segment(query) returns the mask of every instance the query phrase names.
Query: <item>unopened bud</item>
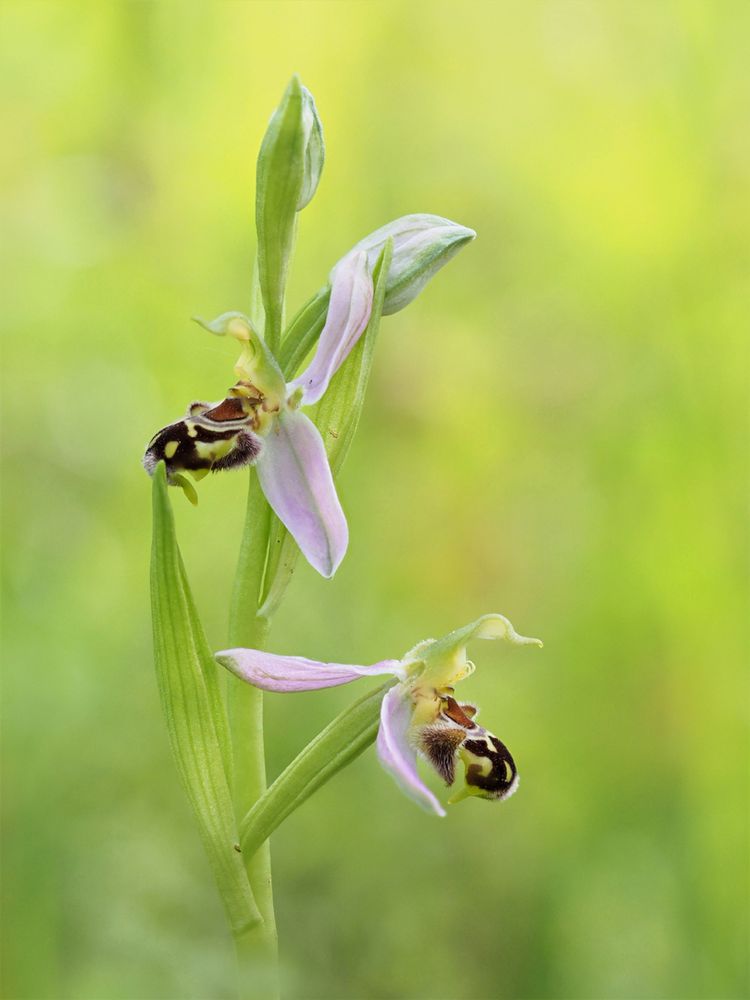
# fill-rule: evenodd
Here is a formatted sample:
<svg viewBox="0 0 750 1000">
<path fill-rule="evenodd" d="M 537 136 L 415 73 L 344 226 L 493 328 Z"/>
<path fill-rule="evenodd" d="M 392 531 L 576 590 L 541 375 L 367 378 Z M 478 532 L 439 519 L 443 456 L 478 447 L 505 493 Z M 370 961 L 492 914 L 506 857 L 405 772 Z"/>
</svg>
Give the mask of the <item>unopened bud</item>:
<svg viewBox="0 0 750 1000">
<path fill-rule="evenodd" d="M 325 154 L 322 126 L 313 97 L 309 90 L 302 86 L 302 126 L 305 137 L 304 158 L 304 174 L 300 193 L 296 208 L 299 212 L 310 202 L 317 189 L 323 169 Z"/>
<path fill-rule="evenodd" d="M 466 244 L 477 236 L 474 231 L 442 217 L 426 214 L 414 214 L 401 217 L 375 231 L 356 244 L 344 259 L 357 252 L 363 251 L 367 252 L 369 268 L 373 268 L 388 238 L 393 238 L 393 255 L 388 277 L 383 314 L 393 314 L 408 305 L 419 293 L 431 278 Z M 340 265 L 341 261 L 334 268 L 332 275 Z"/>
</svg>

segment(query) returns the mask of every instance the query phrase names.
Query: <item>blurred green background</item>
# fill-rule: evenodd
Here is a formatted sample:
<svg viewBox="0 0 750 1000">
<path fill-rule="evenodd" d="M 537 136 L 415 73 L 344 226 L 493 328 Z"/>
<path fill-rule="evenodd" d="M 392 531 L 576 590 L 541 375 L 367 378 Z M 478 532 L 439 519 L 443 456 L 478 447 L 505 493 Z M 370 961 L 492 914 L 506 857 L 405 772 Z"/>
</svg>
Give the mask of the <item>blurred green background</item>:
<svg viewBox="0 0 750 1000">
<path fill-rule="evenodd" d="M 514 752 L 523 778 L 519 795 L 501 806 L 469 800 L 437 822 L 399 795 L 370 751 L 291 818 L 272 842 L 286 998 L 328 998 L 731 998 L 747 996 L 747 683 L 741 660 L 746 601 L 745 478 L 748 172 L 747 3 L 472 3 L 4 3 L 0 28 L 5 115 L 2 147 L 5 591 L 5 996 L 9 998 L 231 998 L 234 956 L 209 872 L 169 755 L 152 671 L 147 587 L 151 490 L 139 463 L 146 440 L 194 398 L 220 398 L 230 383 L 235 350 L 189 324 L 189 315 L 247 308 L 253 250 L 252 201 L 255 156 L 267 120 L 293 70 L 315 93 L 329 152 L 320 190 L 302 218 L 289 298 L 292 310 L 322 283 L 330 265 L 362 235 L 404 212 L 433 211 L 475 228 L 479 235 L 406 311 L 384 321 L 364 421 L 339 485 L 353 536 L 348 559 L 330 584 L 301 566 L 271 638 L 273 650 L 364 662 L 393 655 L 490 610 L 506 613 L 520 630 L 546 640 L 543 652 L 481 644 L 472 651 L 480 669 L 462 690 Z M 245 502 L 244 473 L 204 482 L 197 511 L 174 493 L 181 543 L 211 642 L 225 644 L 228 597 Z M 354 694 L 347 690 L 266 699 L 271 776 Z"/>
</svg>

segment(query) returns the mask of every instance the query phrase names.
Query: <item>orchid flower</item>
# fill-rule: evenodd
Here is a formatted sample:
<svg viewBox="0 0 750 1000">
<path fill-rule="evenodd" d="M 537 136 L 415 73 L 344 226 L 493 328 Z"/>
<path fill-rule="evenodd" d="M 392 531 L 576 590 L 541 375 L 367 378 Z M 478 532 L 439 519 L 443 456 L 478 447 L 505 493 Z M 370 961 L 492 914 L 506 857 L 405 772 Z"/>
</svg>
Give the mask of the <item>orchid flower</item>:
<svg viewBox="0 0 750 1000">
<path fill-rule="evenodd" d="M 349 545 L 347 523 L 337 495 L 323 440 L 313 422 L 298 408 L 318 401 L 366 328 L 372 308 L 373 282 L 364 250 L 351 254 L 332 280 L 329 310 L 314 355 L 308 367 L 288 384 L 262 337 L 254 329 L 249 319 L 238 313 L 228 313 L 203 326 L 215 334 L 232 336 L 242 344 L 243 352 L 234 370 L 239 379 L 224 400 L 213 403 L 192 402 L 183 418 L 159 431 L 149 443 L 142 463 L 150 475 L 160 460 L 165 462 L 169 484 L 181 486 L 193 503 L 196 493 L 182 471 L 189 471 L 196 480 L 214 471 L 256 464 L 261 487 L 271 507 L 295 539 L 310 564 L 325 577 L 333 576 Z"/>
<path fill-rule="evenodd" d="M 388 273 L 383 314 L 397 312 L 413 300 L 440 268 L 477 235 L 474 231 L 439 216 L 417 213 L 396 219 L 365 237 L 338 261 L 329 276 L 330 298 L 325 321 L 314 356 L 303 372 L 286 384 L 280 365 L 248 318 L 237 312 L 226 313 L 211 322 L 197 321 L 215 335 L 230 335 L 242 343 L 243 352 L 234 370 L 239 379 L 222 401 L 191 403 L 183 418 L 161 429 L 148 444 L 142 464 L 151 476 L 159 460 L 165 462 L 168 484 L 181 487 L 190 501 L 197 503 L 197 494 L 185 471 L 197 480 L 212 472 L 256 464 L 259 481 L 268 502 L 314 568 L 327 578 L 334 574 L 348 547 L 348 530 L 320 433 L 299 407 L 317 403 L 367 327 L 373 307 L 373 269 L 388 240 L 393 240 L 393 255 Z"/>
<path fill-rule="evenodd" d="M 386 660 L 367 666 L 320 662 L 294 656 L 284 656 L 243 648 L 225 650 L 217 654 L 218 661 L 238 677 L 263 690 L 279 692 L 297 692 L 347 684 L 363 676 L 392 675 L 399 681 L 384 694 L 376 749 L 382 766 L 391 774 L 404 792 L 427 810 L 444 817 L 445 809 L 419 776 L 417 768 L 418 753 L 429 762 L 448 786 L 454 785 L 457 760 L 464 764 L 463 785 L 448 803 L 472 796 L 498 801 L 512 795 L 519 783 L 514 760 L 503 742 L 477 722 L 478 707 L 455 700 L 455 685 L 476 669 L 466 655 L 466 644 L 475 639 L 504 639 L 516 645 L 543 645 L 539 640 L 519 635 L 507 618 L 498 614 L 488 614 L 440 639 L 422 641 L 399 660 Z"/>
</svg>

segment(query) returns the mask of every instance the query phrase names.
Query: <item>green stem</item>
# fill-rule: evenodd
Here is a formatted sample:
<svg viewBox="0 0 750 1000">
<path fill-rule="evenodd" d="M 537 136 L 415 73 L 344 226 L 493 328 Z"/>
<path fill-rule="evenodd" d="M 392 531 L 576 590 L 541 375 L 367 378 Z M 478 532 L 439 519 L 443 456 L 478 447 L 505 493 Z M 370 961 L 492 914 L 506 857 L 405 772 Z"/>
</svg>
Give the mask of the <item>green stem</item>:
<svg viewBox="0 0 750 1000">
<path fill-rule="evenodd" d="M 271 622 L 256 614 L 266 562 L 268 538 L 271 522 L 270 509 L 262 496 L 255 471 L 251 469 L 245 523 L 230 611 L 229 645 L 263 649 Z M 256 853 L 243 857 L 252 889 L 264 923 L 244 934 L 235 937 L 240 989 L 241 1000 L 271 1000 L 278 995 L 278 951 L 272 886 L 270 848 L 267 840 Z M 233 793 L 236 813 L 240 817 L 266 792 L 266 776 L 262 692 L 232 676 L 228 682 L 229 719 L 232 736 L 234 763 Z"/>
<path fill-rule="evenodd" d="M 278 995 L 278 945 L 273 900 L 270 845 L 267 839 L 255 853 L 243 853 L 249 879 L 256 902 L 263 918 L 263 923 L 244 934 L 234 936 L 238 966 L 239 996 L 242 1000 L 274 1000 Z M 235 760 L 242 763 L 242 767 L 236 767 L 234 789 L 237 814 L 241 815 L 245 803 L 256 803 L 266 791 L 265 753 L 263 727 L 263 703 L 262 692 L 232 677 L 230 681 L 230 723 L 233 731 Z M 252 641 L 253 646 L 262 648 L 264 636 L 258 635 Z"/>
<path fill-rule="evenodd" d="M 237 990 L 238 1000 L 279 1000 L 278 966 L 274 939 L 272 947 L 264 931 L 235 936 L 234 940 L 237 969 Z"/>
</svg>

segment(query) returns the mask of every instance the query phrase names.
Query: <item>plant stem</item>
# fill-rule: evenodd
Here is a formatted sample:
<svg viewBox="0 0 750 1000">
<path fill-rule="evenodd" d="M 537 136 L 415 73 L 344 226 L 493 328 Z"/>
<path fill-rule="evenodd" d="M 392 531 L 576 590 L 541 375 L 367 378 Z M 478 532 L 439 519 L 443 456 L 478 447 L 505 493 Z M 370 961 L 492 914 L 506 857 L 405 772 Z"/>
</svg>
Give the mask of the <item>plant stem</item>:
<svg viewBox="0 0 750 1000">
<path fill-rule="evenodd" d="M 270 844 L 267 839 L 254 854 L 245 857 L 249 879 L 256 902 L 263 918 L 263 923 L 243 935 L 235 936 L 239 981 L 239 995 L 242 1000 L 271 1000 L 278 996 L 278 949 L 273 900 L 270 849 Z M 237 814 L 241 814 L 243 803 L 255 803 L 264 794 L 266 787 L 262 692 L 232 677 L 230 684 L 230 722 L 234 736 L 235 772 L 234 790 Z M 263 644 L 256 639 L 253 644 L 257 647 Z"/>
<path fill-rule="evenodd" d="M 245 525 L 232 598 L 229 629 L 229 646 L 243 646 L 262 649 L 266 642 L 270 623 L 266 618 L 256 615 L 266 559 L 271 513 L 260 490 L 255 471 L 251 469 Z M 253 893 L 264 922 L 247 933 L 235 938 L 238 966 L 240 1000 L 271 1000 L 278 996 L 278 952 L 272 888 L 270 848 L 267 840 L 258 851 L 244 859 Z M 261 691 L 229 676 L 228 696 L 230 727 L 232 735 L 234 766 L 233 792 L 236 814 L 241 817 L 266 791 L 266 775 L 263 724 L 263 696 Z"/>
</svg>

